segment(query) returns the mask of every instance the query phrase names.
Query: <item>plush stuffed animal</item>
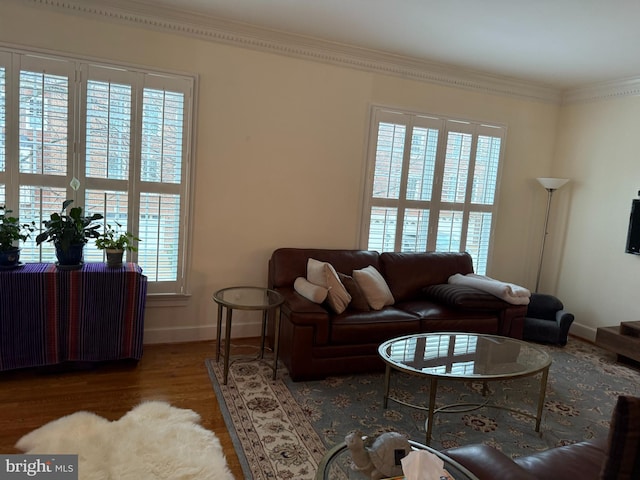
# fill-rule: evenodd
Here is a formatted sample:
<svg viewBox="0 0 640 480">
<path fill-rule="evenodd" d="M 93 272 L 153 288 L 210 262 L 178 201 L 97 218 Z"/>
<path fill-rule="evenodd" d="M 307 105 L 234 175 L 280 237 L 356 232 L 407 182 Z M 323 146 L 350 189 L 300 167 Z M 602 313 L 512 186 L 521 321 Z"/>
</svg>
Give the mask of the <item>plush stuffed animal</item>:
<svg viewBox="0 0 640 480">
<path fill-rule="evenodd" d="M 411 452 L 411 448 L 407 438 L 403 435 L 396 432 L 388 432 L 381 435 L 376 439 L 370 447 L 365 447 L 364 441 L 365 437 L 358 431 L 350 432 L 345 438 L 345 442 L 352 455 L 353 464 L 352 468 L 359 471 L 368 476 L 373 480 L 378 480 L 388 477 L 401 476 L 403 472 L 400 460 Z"/>
</svg>

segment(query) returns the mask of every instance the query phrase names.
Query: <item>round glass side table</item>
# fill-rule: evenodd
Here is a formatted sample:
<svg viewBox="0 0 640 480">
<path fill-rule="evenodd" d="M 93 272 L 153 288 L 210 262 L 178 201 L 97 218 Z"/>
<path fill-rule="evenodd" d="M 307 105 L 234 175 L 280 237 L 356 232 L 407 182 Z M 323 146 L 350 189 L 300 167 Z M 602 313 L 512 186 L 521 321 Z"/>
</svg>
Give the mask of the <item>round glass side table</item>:
<svg viewBox="0 0 640 480">
<path fill-rule="evenodd" d="M 273 377 L 275 381 L 277 369 L 279 341 L 280 319 L 280 307 L 285 300 L 280 293 L 267 288 L 250 286 L 227 287 L 213 293 L 213 299 L 218 305 L 216 356 L 216 362 L 220 360 L 221 348 L 221 332 L 223 317 L 223 308 L 226 308 L 226 315 L 224 349 L 224 378 L 223 385 L 227 384 L 229 365 L 231 327 L 233 310 L 259 310 L 263 312 L 262 321 L 260 359 L 264 357 L 266 330 L 269 311 L 275 310 L 274 320 L 275 326 L 273 353 Z"/>
<path fill-rule="evenodd" d="M 369 480 L 369 477 L 351 468 L 351 453 L 345 443 L 341 442 L 330 449 L 320 461 L 316 475 L 314 480 Z M 454 460 L 448 457 L 444 454 L 432 448 L 414 441 L 409 440 L 411 448 L 415 450 L 426 450 L 443 460 L 445 468 L 453 480 L 479 480 L 474 474 Z"/>
</svg>

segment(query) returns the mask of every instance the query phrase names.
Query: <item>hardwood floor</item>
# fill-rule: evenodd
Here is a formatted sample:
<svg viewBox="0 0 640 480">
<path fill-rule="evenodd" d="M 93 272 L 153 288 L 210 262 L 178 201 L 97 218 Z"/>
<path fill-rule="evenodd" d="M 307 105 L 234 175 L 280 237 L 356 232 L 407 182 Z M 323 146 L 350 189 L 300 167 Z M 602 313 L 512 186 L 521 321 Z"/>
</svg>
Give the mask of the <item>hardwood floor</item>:
<svg viewBox="0 0 640 480">
<path fill-rule="evenodd" d="M 80 410 L 91 411 L 110 420 L 116 420 L 143 400 L 164 400 L 177 407 L 194 410 L 202 416 L 202 426 L 214 432 L 220 440 L 230 468 L 236 479 L 243 479 L 243 474 L 203 361 L 215 355 L 215 342 L 196 342 L 181 344 L 155 345 L 145 346 L 143 357 L 136 366 L 121 363 L 104 364 L 90 370 L 78 370 L 62 372 L 45 372 L 34 370 L 26 370 L 0 373 L 0 454 L 20 453 L 13 446 L 24 435 L 48 422 Z M 260 343 L 258 339 L 234 340 L 234 345 L 240 345 L 240 350 L 233 351 L 242 353 L 242 345 L 254 346 Z"/>
</svg>

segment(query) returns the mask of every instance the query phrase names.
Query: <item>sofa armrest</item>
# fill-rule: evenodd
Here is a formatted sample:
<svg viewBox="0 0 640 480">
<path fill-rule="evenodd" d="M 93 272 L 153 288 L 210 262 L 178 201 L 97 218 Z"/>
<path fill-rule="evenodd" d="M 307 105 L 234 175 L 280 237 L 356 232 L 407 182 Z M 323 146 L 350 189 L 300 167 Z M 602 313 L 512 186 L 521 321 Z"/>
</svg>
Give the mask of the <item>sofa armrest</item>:
<svg viewBox="0 0 640 480">
<path fill-rule="evenodd" d="M 551 320 L 555 318 L 557 312 L 563 309 L 565 307 L 558 298 L 550 294 L 536 293 L 532 293 L 528 307 L 526 316 L 529 317 Z"/>
<path fill-rule="evenodd" d="M 288 321 L 296 327 L 312 327 L 314 330 L 314 343 L 318 345 L 323 345 L 329 342 L 329 337 L 331 313 L 321 305 L 315 303 L 300 295 L 292 287 L 284 287 L 275 289 L 285 298 L 281 308 L 281 321 Z"/>
<path fill-rule="evenodd" d="M 564 310 L 559 310 L 561 311 L 556 312 L 556 321 L 561 329 L 566 328 L 567 332 L 570 326 L 574 320 L 574 315 Z"/>
<path fill-rule="evenodd" d="M 481 444 L 475 444 L 450 449 L 442 452 L 447 456 L 460 464 L 466 468 L 480 480 L 539 480 L 500 451 L 487 445 Z"/>
<path fill-rule="evenodd" d="M 288 312 L 301 313 L 323 314 L 329 315 L 329 311 L 321 305 L 315 303 L 299 294 L 291 287 L 286 287 L 282 288 L 277 288 L 276 291 L 280 293 L 284 298 L 284 302 L 282 308 Z"/>
</svg>

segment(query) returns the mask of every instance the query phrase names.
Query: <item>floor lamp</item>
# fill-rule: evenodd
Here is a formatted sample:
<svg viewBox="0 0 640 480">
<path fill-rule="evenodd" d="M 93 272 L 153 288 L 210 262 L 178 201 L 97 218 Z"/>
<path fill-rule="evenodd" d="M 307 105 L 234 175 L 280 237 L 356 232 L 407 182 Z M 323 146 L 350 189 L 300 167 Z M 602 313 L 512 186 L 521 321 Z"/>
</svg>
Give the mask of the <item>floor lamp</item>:
<svg viewBox="0 0 640 480">
<path fill-rule="evenodd" d="M 539 259 L 539 263 L 535 288 L 535 292 L 538 292 L 543 260 L 546 238 L 548 234 L 548 225 L 551 201 L 553 192 L 567 183 L 570 179 L 560 178 L 537 178 L 538 182 L 547 190 L 548 194 L 546 211 L 544 225 L 544 230 Z"/>
</svg>

